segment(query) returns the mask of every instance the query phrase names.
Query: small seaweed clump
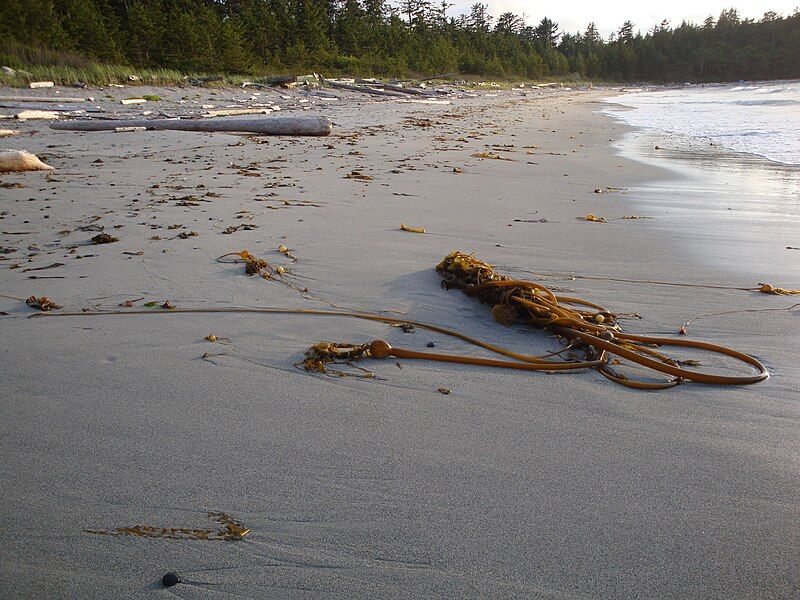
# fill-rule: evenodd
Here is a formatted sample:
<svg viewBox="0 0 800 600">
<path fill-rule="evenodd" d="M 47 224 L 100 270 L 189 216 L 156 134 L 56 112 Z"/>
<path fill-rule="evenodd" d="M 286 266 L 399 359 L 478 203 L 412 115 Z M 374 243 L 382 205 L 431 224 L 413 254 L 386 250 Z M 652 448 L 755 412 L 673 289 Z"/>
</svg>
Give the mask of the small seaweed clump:
<svg viewBox="0 0 800 600">
<path fill-rule="evenodd" d="M 26 301 L 27 305 L 45 312 L 52 310 L 60 309 L 63 307 L 45 296 L 40 297 L 30 296 Z"/>
<path fill-rule="evenodd" d="M 300 363 L 305 370 L 318 373 L 339 376 L 356 376 L 366 378 L 373 378 L 374 374 L 351 363 L 356 360 L 370 357 L 370 344 L 357 345 L 336 343 L 327 341 L 323 341 L 316 344 L 307 350 L 305 359 Z M 357 368 L 360 373 L 329 369 L 328 365 L 333 363 L 344 364 Z"/>
<path fill-rule="evenodd" d="M 107 244 L 119 241 L 120 239 L 107 233 L 101 233 L 91 238 L 91 241 L 93 245 Z"/>
<path fill-rule="evenodd" d="M 240 255 L 245 263 L 245 271 L 248 276 L 259 275 L 267 279 L 272 278 L 273 269 L 269 262 L 263 259 L 256 258 L 256 257 L 247 251 L 243 251 Z"/>
</svg>

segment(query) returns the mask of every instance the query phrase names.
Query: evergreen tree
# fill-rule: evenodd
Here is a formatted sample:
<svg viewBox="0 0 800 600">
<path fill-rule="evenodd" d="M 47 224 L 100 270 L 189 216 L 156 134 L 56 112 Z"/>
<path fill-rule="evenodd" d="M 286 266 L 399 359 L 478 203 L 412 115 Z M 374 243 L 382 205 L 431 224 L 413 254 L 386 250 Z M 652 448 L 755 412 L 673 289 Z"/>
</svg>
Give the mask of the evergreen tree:
<svg viewBox="0 0 800 600">
<path fill-rule="evenodd" d="M 629 20 L 606 41 L 592 22 L 583 33 L 561 33 L 557 24 L 545 16 L 535 25 L 508 11 L 494 21 L 485 2 L 477 2 L 465 13 L 449 17 L 450 4 L 445 0 L 0 0 L 0 62 L 15 67 L 49 62 L 81 67 L 91 60 L 145 67 L 166 67 L 195 72 L 257 73 L 294 72 L 315 68 L 330 73 L 404 75 L 458 70 L 468 75 L 502 77 L 576 76 L 617 80 L 700 81 L 800 77 L 800 11 L 784 16 L 767 10 L 760 20 L 744 19 L 732 8 L 697 24 L 685 22 L 676 27 L 664 20 L 642 35 Z"/>
</svg>

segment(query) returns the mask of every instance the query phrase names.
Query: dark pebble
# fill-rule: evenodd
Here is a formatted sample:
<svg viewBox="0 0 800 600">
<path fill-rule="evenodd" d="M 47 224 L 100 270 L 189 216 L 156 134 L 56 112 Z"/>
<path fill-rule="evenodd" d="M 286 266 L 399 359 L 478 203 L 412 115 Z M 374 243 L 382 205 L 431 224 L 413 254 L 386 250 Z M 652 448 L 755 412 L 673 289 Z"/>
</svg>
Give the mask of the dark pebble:
<svg viewBox="0 0 800 600">
<path fill-rule="evenodd" d="M 435 343 L 433 342 L 428 342 L 427 345 L 427 347 L 431 348 L 435 347 Z"/>
<path fill-rule="evenodd" d="M 178 575 L 174 572 L 167 572 L 162 578 L 162 582 L 165 587 L 170 587 L 174 586 L 179 583 L 181 583 L 181 580 Z"/>
</svg>

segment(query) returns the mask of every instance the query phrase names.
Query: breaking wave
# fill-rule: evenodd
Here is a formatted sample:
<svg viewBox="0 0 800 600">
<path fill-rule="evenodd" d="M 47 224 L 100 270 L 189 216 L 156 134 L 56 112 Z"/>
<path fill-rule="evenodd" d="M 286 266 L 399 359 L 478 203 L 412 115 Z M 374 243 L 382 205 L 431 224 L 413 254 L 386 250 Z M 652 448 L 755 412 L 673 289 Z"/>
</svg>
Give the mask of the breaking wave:
<svg viewBox="0 0 800 600">
<path fill-rule="evenodd" d="M 689 85 L 674 89 L 647 89 L 640 91 L 628 91 L 608 100 L 637 110 L 619 111 L 614 114 L 634 126 L 652 128 L 711 140 L 734 151 L 752 153 L 776 162 L 800 166 L 800 82 L 766 82 L 729 85 Z"/>
</svg>

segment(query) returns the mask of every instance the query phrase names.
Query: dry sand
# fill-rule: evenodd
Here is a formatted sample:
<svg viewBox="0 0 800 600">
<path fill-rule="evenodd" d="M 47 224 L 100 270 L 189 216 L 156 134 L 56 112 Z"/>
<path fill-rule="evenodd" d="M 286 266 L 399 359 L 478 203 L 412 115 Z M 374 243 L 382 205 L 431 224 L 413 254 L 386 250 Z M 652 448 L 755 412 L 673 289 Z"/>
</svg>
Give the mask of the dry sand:
<svg viewBox="0 0 800 600">
<path fill-rule="evenodd" d="M 0 246 L 18 248 L 0 261 L 2 380 L 2 533 L 0 597 L 132 597 L 165 595 L 159 577 L 171 569 L 194 581 L 171 589 L 181 597 L 793 598 L 800 594 L 800 434 L 798 310 L 715 315 L 692 323 L 690 336 L 732 346 L 763 359 L 774 376 L 760 385 L 732 389 L 688 384 L 651 394 L 615 386 L 595 372 L 549 375 L 410 361 L 369 364 L 377 380 L 333 379 L 293 368 L 310 344 L 323 339 L 359 342 L 382 338 L 402 347 L 467 353 L 475 350 L 442 336 L 353 320 L 315 317 L 211 314 L 25 319 L 33 310 L 14 298 L 47 295 L 69 310 L 116 308 L 124 300 L 171 302 L 180 307 L 248 306 L 327 307 L 277 283 L 244 276 L 242 267 L 214 261 L 221 254 L 245 249 L 294 271 L 297 285 L 332 303 L 365 310 L 393 310 L 535 354 L 557 348 L 550 335 L 495 325 L 487 308 L 441 286 L 433 266 L 454 248 L 474 253 L 508 273 L 575 273 L 600 279 L 547 278 L 546 283 L 643 319 L 622 322 L 627 331 L 673 335 L 684 321 L 701 312 L 790 307 L 793 300 L 744 291 L 617 282 L 613 278 L 749 287 L 761 282 L 800 288 L 797 245 L 798 174 L 703 151 L 704 165 L 662 139 L 664 150 L 632 160 L 638 144 L 652 149 L 652 141 L 597 113 L 603 92 L 462 98 L 447 106 L 382 102 L 337 92 L 338 101 L 273 95 L 284 110 L 328 114 L 336 124 L 331 138 L 281 139 L 177 132 L 79 133 L 50 131 L 41 121 L 12 125 L 24 133 L 4 140 L 4 147 L 32 151 L 57 171 L 2 176 Z M 253 531 L 239 543 L 115 537 L 83 533 L 142 523 L 163 527 L 209 527 L 208 511 L 226 511 Z M 224 105 L 243 91 L 156 90 L 167 113 L 187 103 Z M 121 240 L 111 245 L 85 245 L 100 227 Z M 473 152 L 494 151 L 512 160 L 476 159 Z M 399 231 L 400 223 L 427 228 L 425 236 Z M 612 220 L 606 224 L 578 221 L 589 212 Z M 293 264 L 276 250 L 283 243 L 299 260 Z M 226 227 L 245 224 L 257 227 L 224 235 Z M 356 169 L 372 181 L 344 178 Z M 142 93 L 111 89 L 118 99 Z M 145 108 L 113 106 L 132 115 Z M 205 342 L 210 333 L 230 342 Z M 56 262 L 64 266 L 24 272 Z"/>
</svg>

